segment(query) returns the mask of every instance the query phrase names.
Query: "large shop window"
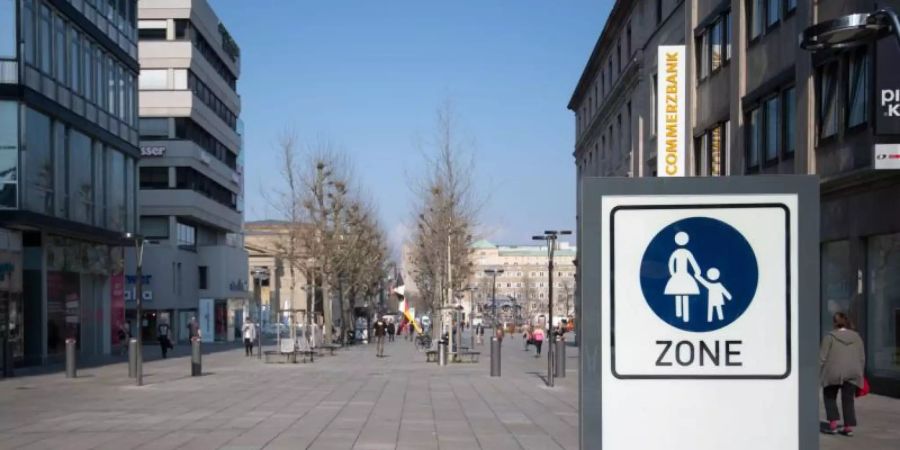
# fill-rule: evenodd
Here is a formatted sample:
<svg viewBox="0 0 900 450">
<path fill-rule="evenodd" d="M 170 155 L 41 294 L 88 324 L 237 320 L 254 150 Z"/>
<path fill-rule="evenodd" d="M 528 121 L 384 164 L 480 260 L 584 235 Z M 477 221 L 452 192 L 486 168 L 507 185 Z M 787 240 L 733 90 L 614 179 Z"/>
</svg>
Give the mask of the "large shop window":
<svg viewBox="0 0 900 450">
<path fill-rule="evenodd" d="M 832 317 L 836 312 L 849 313 L 850 306 L 856 287 L 856 278 L 855 269 L 851 266 L 850 251 L 850 243 L 847 239 L 822 243 L 821 248 L 820 284 L 821 292 L 821 335 L 825 335 L 833 328 Z"/>
<path fill-rule="evenodd" d="M 17 208 L 18 177 L 19 139 L 19 107 L 16 101 L 0 101 L 0 208 Z"/>
<path fill-rule="evenodd" d="M 872 375 L 885 377 L 900 378 L 900 275 L 900 233 L 873 236 L 868 239 L 867 260 L 868 282 L 867 361 L 867 366 Z"/>
</svg>

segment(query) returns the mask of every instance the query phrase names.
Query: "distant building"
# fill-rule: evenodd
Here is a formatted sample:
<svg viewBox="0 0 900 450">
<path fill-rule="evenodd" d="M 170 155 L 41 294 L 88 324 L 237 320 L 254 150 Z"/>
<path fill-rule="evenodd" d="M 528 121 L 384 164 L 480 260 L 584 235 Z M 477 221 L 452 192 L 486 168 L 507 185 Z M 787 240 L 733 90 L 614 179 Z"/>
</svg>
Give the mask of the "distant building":
<svg viewBox="0 0 900 450">
<path fill-rule="evenodd" d="M 290 262 L 286 256 L 287 234 L 287 222 L 269 220 L 265 221 L 248 222 L 245 225 L 245 246 L 249 255 L 249 270 L 262 269 L 268 273 L 268 279 L 261 282 L 259 286 L 253 286 L 253 277 L 248 275 L 251 282 L 251 291 L 256 295 L 254 289 L 258 289 L 263 311 L 263 322 L 278 321 L 279 316 L 284 323 L 292 316 L 294 323 L 306 323 L 308 310 L 307 277 L 301 267 L 296 267 L 291 271 Z M 254 298 L 254 312 L 256 307 Z"/>
<path fill-rule="evenodd" d="M 241 103 L 236 87 L 240 71 L 240 53 L 236 43 L 205 0 L 140 1 L 138 13 L 138 28 L 140 56 L 140 133 L 142 157 L 140 167 L 140 198 L 141 232 L 148 241 L 144 255 L 144 272 L 147 283 L 147 294 L 144 299 L 144 337 L 152 339 L 159 323 L 169 323 L 178 340 L 187 340 L 187 324 L 192 316 L 197 315 L 204 340 L 232 341 L 238 334 L 240 325 L 247 316 L 256 314 L 250 301 L 247 253 L 242 242 L 243 206 L 242 130 L 238 119 Z M 129 302 L 129 316 L 134 313 Z"/>
<path fill-rule="evenodd" d="M 484 240 L 473 243 L 472 248 L 473 276 L 469 284 L 474 290 L 467 292 L 462 306 L 466 307 L 468 299 L 474 299 L 475 315 L 491 314 L 493 303 L 493 276 L 485 274 L 485 270 L 504 270 L 496 278 L 496 292 L 498 317 L 502 320 L 512 321 L 516 319 L 513 314 L 518 309 L 520 316 L 517 320 L 524 322 L 532 322 L 540 315 L 547 316 L 549 305 L 549 279 L 547 249 L 546 245 L 497 245 Z M 571 314 L 574 310 L 575 278 L 575 248 L 566 242 L 558 242 L 558 247 L 555 252 L 554 263 L 553 296 L 555 317 Z"/>
<path fill-rule="evenodd" d="M 136 231 L 136 164 L 139 157 L 136 89 L 138 78 L 136 0 L 108 1 L 4 0 L 0 2 L 0 228 L 0 334 L 10 340 L 14 365 L 35 365 L 62 360 L 67 337 L 76 339 L 78 351 L 84 357 L 108 354 L 119 342 L 116 330 L 124 319 L 122 235 Z"/>
</svg>

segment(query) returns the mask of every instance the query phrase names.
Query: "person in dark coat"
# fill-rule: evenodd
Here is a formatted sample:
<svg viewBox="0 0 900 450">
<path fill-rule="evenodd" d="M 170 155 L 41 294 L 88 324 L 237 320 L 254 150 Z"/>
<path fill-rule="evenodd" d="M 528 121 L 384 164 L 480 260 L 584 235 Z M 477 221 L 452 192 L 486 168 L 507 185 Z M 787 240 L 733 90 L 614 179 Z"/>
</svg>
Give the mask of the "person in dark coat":
<svg viewBox="0 0 900 450">
<path fill-rule="evenodd" d="M 394 323 L 390 321 L 387 325 L 387 329 L 388 339 L 389 342 L 394 342 L 396 331 L 396 327 Z"/>
<path fill-rule="evenodd" d="M 376 347 L 377 357 L 384 357 L 384 343 L 387 325 L 383 319 L 379 318 L 374 324 L 373 329 L 375 337 L 376 343 Z"/>
<path fill-rule="evenodd" d="M 862 388 L 864 384 L 865 354 L 863 341 L 859 334 L 852 329 L 849 318 L 843 313 L 838 312 L 833 317 L 834 329 L 823 338 L 820 349 L 821 381 L 828 425 L 825 431 L 830 434 L 840 433 L 852 437 L 854 427 L 858 424 L 855 412 L 855 397 L 858 388 Z M 843 426 L 839 431 L 838 424 L 840 417 L 837 405 L 837 396 L 839 392 L 841 396 L 841 404 L 843 411 Z"/>
</svg>

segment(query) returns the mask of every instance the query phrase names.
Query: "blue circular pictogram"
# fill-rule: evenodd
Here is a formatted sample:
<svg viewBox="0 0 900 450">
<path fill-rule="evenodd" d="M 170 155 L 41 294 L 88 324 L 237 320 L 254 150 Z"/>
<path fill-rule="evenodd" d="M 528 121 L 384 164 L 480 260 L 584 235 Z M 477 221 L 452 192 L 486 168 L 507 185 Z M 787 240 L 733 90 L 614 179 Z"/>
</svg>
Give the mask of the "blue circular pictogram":
<svg viewBox="0 0 900 450">
<path fill-rule="evenodd" d="M 651 241 L 643 255 L 640 271 L 641 290 L 648 305 L 659 318 L 676 328 L 687 331 L 702 332 L 718 330 L 734 322 L 746 311 L 754 297 L 757 289 L 759 271 L 756 257 L 749 243 L 740 232 L 727 223 L 709 217 L 692 217 L 677 221 L 663 228 Z"/>
</svg>

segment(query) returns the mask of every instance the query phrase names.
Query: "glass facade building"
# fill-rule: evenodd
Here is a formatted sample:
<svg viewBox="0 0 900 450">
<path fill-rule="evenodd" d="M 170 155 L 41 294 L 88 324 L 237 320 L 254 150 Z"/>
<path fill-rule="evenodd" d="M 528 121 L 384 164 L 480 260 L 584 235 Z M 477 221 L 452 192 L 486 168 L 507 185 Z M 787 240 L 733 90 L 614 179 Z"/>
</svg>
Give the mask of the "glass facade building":
<svg viewBox="0 0 900 450">
<path fill-rule="evenodd" d="M 118 341 L 115 331 L 124 318 L 123 298 L 116 286 L 123 271 L 122 235 L 137 230 L 136 198 L 138 149 L 137 112 L 137 0 L 0 0 L 0 283 L 9 285 L 0 298 L 0 331 L 15 365 L 41 364 L 61 358 L 66 338 L 75 338 L 80 352 L 86 356 L 108 354 Z"/>
</svg>

